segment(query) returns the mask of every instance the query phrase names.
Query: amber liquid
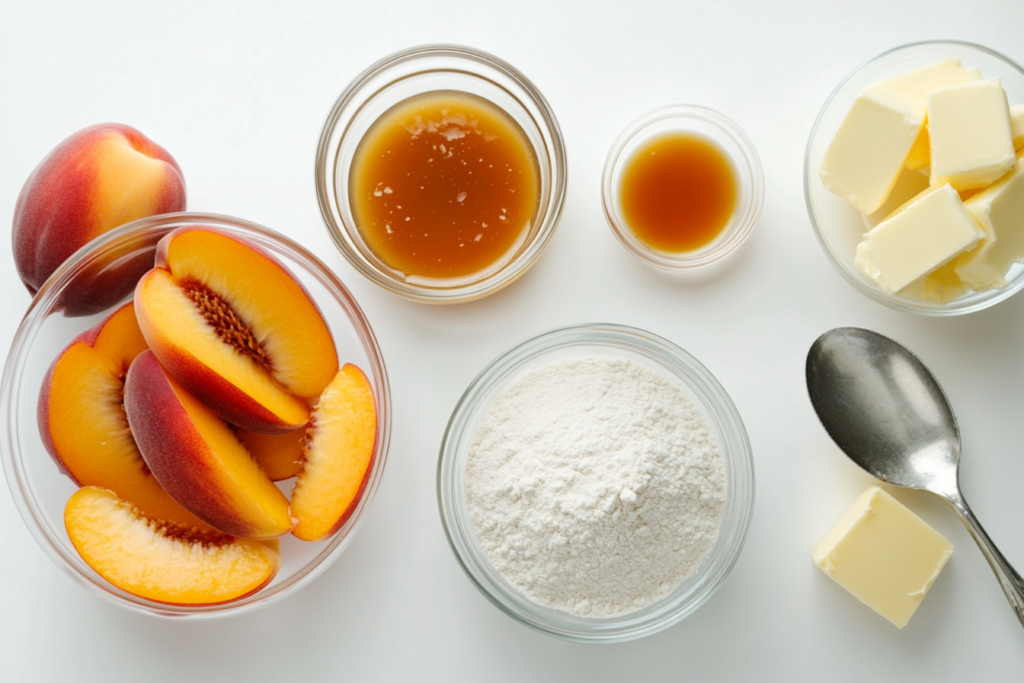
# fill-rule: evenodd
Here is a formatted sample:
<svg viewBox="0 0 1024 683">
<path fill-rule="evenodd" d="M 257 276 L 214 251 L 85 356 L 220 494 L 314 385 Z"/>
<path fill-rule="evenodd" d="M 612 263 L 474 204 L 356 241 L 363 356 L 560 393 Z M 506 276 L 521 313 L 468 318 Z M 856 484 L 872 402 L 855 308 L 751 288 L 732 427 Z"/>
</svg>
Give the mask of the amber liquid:
<svg viewBox="0 0 1024 683">
<path fill-rule="evenodd" d="M 458 278 L 482 271 L 508 256 L 532 223 L 539 206 L 540 176 L 533 150 L 524 132 L 508 114 L 485 99 L 464 93 L 443 91 L 428 93 L 405 100 L 383 114 L 368 131 L 356 150 L 349 178 L 351 205 L 356 223 L 367 245 L 384 264 L 408 277 L 433 278 Z"/>
<path fill-rule="evenodd" d="M 625 222 L 639 239 L 656 251 L 678 253 L 696 250 L 712 242 L 729 223 L 737 207 L 738 185 L 735 170 L 725 152 L 704 136 L 687 133 L 669 133 L 654 138 L 638 148 L 626 162 L 620 186 L 620 204 Z"/>
</svg>

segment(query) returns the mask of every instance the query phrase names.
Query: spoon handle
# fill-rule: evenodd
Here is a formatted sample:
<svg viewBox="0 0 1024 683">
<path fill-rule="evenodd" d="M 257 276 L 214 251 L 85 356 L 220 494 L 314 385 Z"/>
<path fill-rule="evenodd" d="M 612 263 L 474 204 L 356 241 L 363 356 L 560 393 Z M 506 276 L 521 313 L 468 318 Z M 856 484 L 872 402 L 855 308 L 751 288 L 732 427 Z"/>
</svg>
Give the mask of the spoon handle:
<svg viewBox="0 0 1024 683">
<path fill-rule="evenodd" d="M 1024 625 L 1024 581 L 1008 562 L 992 541 L 974 515 L 960 493 L 946 497 L 947 502 L 959 515 L 981 550 L 998 580 L 1005 594 L 1022 625 Z"/>
</svg>

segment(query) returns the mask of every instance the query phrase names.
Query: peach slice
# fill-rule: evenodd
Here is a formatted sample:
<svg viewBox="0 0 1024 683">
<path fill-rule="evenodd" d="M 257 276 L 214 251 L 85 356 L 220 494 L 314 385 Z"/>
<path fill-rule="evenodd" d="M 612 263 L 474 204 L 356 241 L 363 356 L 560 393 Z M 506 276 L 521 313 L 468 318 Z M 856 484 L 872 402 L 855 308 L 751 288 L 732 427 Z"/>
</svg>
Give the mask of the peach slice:
<svg viewBox="0 0 1024 683">
<path fill-rule="evenodd" d="M 125 385 L 125 407 L 129 422 L 143 458 L 157 480 L 183 507 L 215 528 L 235 536 L 258 539 L 272 538 L 288 532 L 293 527 L 287 499 L 253 460 L 231 428 L 166 373 L 150 349 L 138 356 L 129 369 Z"/>
<path fill-rule="evenodd" d="M 337 354 L 331 333 L 317 306 L 291 273 L 272 256 L 245 240 L 209 227 L 191 226 L 167 234 L 158 245 L 154 269 L 141 279 L 136 289 L 136 304 L 143 335 L 161 363 L 176 380 L 224 419 L 247 430 L 271 434 L 293 431 L 308 421 L 308 406 L 300 397 L 317 397 L 338 370 Z"/>
<path fill-rule="evenodd" d="M 73 134 L 53 149 L 28 178 L 16 202 L 12 232 L 13 251 L 18 274 L 33 295 L 48 277 L 74 252 L 95 237 L 113 228 L 136 219 L 159 214 L 186 210 L 185 185 L 180 167 L 169 153 L 137 130 L 126 125 L 107 123 L 93 126 Z M 101 287 L 85 283 L 61 299 L 70 315 L 95 313 L 121 300 L 131 292 L 137 280 L 149 267 L 135 259 L 108 265 L 102 276 Z"/>
<path fill-rule="evenodd" d="M 258 591 L 272 581 L 280 566 L 280 555 L 277 541 L 266 542 L 235 538 L 218 532 L 202 532 L 154 522 L 110 491 L 96 487 L 84 487 L 73 493 L 65 508 L 64 521 L 70 540 L 85 562 L 101 576 L 116 587 L 141 598 L 172 605 L 217 605 L 240 599 Z"/>
<path fill-rule="evenodd" d="M 292 533 L 298 538 L 309 541 L 321 540 L 338 531 L 355 509 L 367 484 L 376 446 L 377 419 L 373 390 L 364 373 L 356 365 L 346 364 L 326 388 L 313 414 L 305 448 L 303 469 L 298 476 L 291 500 L 291 511 L 297 521 Z"/>
<path fill-rule="evenodd" d="M 210 528 L 179 505 L 159 484 L 147 468 L 132 436 L 123 405 L 124 378 L 131 362 L 147 348 L 135 318 L 133 305 L 129 302 L 98 324 L 72 341 L 61 353 L 48 370 L 38 402 L 37 421 L 44 445 L 60 469 L 81 487 L 91 485 L 111 489 L 120 497 L 139 507 L 151 518 L 206 529 Z"/>
<path fill-rule="evenodd" d="M 274 481 L 281 481 L 296 476 L 302 469 L 304 447 L 306 440 L 306 430 L 302 429 L 279 435 L 269 435 L 238 429 L 236 433 L 243 444 L 264 472 Z"/>
</svg>

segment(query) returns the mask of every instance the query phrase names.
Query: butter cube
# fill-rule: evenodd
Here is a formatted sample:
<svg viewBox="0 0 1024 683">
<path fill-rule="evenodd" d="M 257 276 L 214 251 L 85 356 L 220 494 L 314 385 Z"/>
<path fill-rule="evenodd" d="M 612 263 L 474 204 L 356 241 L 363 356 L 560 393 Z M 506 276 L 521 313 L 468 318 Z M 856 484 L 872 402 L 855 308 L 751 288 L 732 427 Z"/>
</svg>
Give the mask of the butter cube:
<svg viewBox="0 0 1024 683">
<path fill-rule="evenodd" d="M 888 293 L 895 294 L 920 277 L 936 269 L 977 244 L 986 235 L 965 207 L 956 191 L 947 185 L 921 193 L 910 203 L 870 231 L 856 249 L 855 267 Z"/>
<path fill-rule="evenodd" d="M 919 172 L 904 168 L 883 205 L 874 213 L 868 216 L 864 216 L 864 222 L 869 230 L 891 217 L 924 192 L 930 189 L 928 178 Z"/>
<path fill-rule="evenodd" d="M 907 624 L 953 552 L 953 546 L 938 532 L 879 487 L 872 487 L 859 496 L 852 506 L 812 553 L 815 564 L 831 578 L 862 602 L 900 628 Z"/>
<path fill-rule="evenodd" d="M 822 160 L 819 174 L 826 188 L 846 200 L 867 216 L 874 213 L 885 201 L 900 175 L 906 160 L 924 124 L 926 113 L 925 106 L 917 99 L 876 85 L 867 87 L 857 98 L 837 131 Z"/>
<path fill-rule="evenodd" d="M 1024 150 L 1024 104 L 1019 104 L 1010 107 L 1011 125 L 1011 131 L 1014 147 L 1018 150 Z"/>
<path fill-rule="evenodd" d="M 986 233 L 979 247 L 957 258 L 956 272 L 965 283 L 977 290 L 1005 286 L 1005 276 L 1013 263 L 1024 262 L 1024 159 L 1020 159 L 1013 170 L 994 184 L 969 198 L 964 205 Z"/>
<path fill-rule="evenodd" d="M 923 105 L 927 105 L 927 94 L 933 90 L 981 80 L 981 72 L 976 69 L 965 69 L 958 58 L 948 57 L 936 63 L 917 70 L 899 75 L 883 81 L 878 85 L 916 99 Z M 930 164 L 930 138 L 926 124 L 921 130 L 905 162 L 906 167 L 912 170 L 918 170 Z"/>
<path fill-rule="evenodd" d="M 927 96 L 931 91 L 981 80 L 981 72 L 976 69 L 965 69 L 958 58 L 947 57 L 936 63 L 922 68 L 893 77 L 881 82 L 880 85 L 901 94 L 918 99 L 922 104 L 926 104 Z"/>
<path fill-rule="evenodd" d="M 931 186 L 936 187 L 948 183 L 958 191 L 984 187 L 998 179 L 1015 164 L 1015 152 L 1011 134 L 1009 106 L 999 78 L 932 90 L 927 97 L 928 127 L 931 144 Z"/>
</svg>

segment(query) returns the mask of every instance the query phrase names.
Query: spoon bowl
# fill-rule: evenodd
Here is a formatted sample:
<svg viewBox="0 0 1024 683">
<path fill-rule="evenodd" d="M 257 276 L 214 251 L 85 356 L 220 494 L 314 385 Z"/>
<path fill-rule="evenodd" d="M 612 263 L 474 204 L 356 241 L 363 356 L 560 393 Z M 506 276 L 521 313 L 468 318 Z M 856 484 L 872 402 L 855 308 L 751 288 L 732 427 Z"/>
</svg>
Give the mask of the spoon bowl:
<svg viewBox="0 0 1024 683">
<path fill-rule="evenodd" d="M 927 490 L 940 486 L 945 490 L 955 489 L 960 452 L 960 435 L 954 414 L 942 389 L 923 363 L 905 348 L 887 337 L 859 328 L 839 328 L 827 332 L 817 339 L 809 352 L 806 369 L 807 384 L 812 403 L 827 432 L 848 457 L 877 478 L 894 485 Z"/>
<path fill-rule="evenodd" d="M 1024 581 L 1000 553 L 969 508 L 959 488 L 960 433 L 952 408 L 934 376 L 916 356 L 897 342 L 869 330 L 848 327 L 833 329 L 820 336 L 809 349 L 806 365 L 806 379 L 810 400 L 826 431 L 849 458 L 869 473 L 889 484 L 932 492 L 941 497 L 957 512 L 988 561 L 1020 621 L 1024 626 Z"/>
</svg>

